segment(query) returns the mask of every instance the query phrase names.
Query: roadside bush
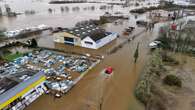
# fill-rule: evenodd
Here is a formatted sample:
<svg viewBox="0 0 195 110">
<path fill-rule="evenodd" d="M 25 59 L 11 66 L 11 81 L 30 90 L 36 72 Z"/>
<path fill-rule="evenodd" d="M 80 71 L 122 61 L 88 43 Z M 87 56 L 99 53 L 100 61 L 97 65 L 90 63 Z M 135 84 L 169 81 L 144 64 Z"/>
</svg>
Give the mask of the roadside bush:
<svg viewBox="0 0 195 110">
<path fill-rule="evenodd" d="M 163 79 L 163 83 L 169 85 L 169 86 L 173 86 L 182 87 L 182 83 L 181 79 L 174 75 L 168 75 Z"/>
<path fill-rule="evenodd" d="M 99 24 L 100 25 L 104 24 L 109 23 L 109 20 L 108 19 L 104 17 L 100 17 Z"/>
<path fill-rule="evenodd" d="M 34 39 L 32 39 L 28 41 L 28 45 L 25 46 L 32 48 L 36 48 L 38 45 L 36 40 Z"/>
<path fill-rule="evenodd" d="M 151 97 L 152 96 L 151 87 L 153 82 L 156 78 L 156 77 L 160 76 L 160 72 L 162 68 L 161 69 L 162 62 L 161 58 L 160 53 L 159 51 L 155 51 L 151 59 L 149 64 L 146 69 L 145 69 L 143 74 L 140 80 L 137 85 L 136 89 L 135 90 L 135 95 L 137 99 L 141 102 L 146 105 Z"/>
<path fill-rule="evenodd" d="M 150 90 L 149 87 L 149 85 L 148 85 L 146 80 L 141 80 L 137 86 L 135 90 L 135 94 L 136 98 L 144 104 L 146 105 L 148 100 L 149 100 L 149 99 L 151 95 L 149 94 L 151 93 L 147 91 Z"/>
</svg>

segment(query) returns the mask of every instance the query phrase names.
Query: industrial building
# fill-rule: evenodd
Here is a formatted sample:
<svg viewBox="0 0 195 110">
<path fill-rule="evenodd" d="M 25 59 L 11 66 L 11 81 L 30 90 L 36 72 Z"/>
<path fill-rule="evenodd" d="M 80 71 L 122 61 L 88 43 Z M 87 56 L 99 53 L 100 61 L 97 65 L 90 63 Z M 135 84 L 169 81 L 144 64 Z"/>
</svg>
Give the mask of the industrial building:
<svg viewBox="0 0 195 110">
<path fill-rule="evenodd" d="M 54 34 L 54 42 L 67 44 L 75 46 L 79 46 L 87 48 L 96 49 L 97 49 L 104 46 L 112 41 L 117 38 L 118 34 L 116 33 L 111 32 L 107 32 L 103 29 L 100 28 L 95 25 L 91 24 L 92 25 L 83 25 L 79 26 L 69 29 L 63 29 L 63 31 L 55 33 Z"/>
<path fill-rule="evenodd" d="M 43 72 L 37 72 L 29 70 L 22 70 L 22 71 L 12 74 L 6 75 L 0 78 L 0 110 L 19 110 L 23 109 L 31 103 L 46 91 L 46 89 L 44 85 L 45 77 L 45 76 Z M 4 70 L 0 72 L 2 73 L 5 72 Z"/>
</svg>

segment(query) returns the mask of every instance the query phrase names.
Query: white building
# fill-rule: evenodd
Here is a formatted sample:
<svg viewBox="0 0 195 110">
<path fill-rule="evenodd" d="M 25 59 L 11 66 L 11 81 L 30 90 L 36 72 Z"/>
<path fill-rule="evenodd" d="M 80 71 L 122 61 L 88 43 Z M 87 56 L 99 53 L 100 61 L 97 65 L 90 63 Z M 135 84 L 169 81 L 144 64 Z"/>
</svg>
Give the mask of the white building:
<svg viewBox="0 0 195 110">
<path fill-rule="evenodd" d="M 87 48 L 97 49 L 104 46 L 105 45 L 109 43 L 115 39 L 117 38 L 117 34 L 115 33 L 109 33 L 108 35 L 100 37 L 96 36 L 98 37 L 91 37 L 89 36 L 85 38 L 81 41 L 81 46 Z"/>
<path fill-rule="evenodd" d="M 85 48 L 98 49 L 109 43 L 115 39 L 117 38 L 118 34 L 116 33 L 108 32 L 104 32 L 106 31 L 94 25 L 84 25 L 86 26 L 77 27 L 70 29 L 66 29 L 62 32 L 55 33 L 54 36 L 54 42 L 67 44 L 69 45 L 85 47 Z"/>
</svg>

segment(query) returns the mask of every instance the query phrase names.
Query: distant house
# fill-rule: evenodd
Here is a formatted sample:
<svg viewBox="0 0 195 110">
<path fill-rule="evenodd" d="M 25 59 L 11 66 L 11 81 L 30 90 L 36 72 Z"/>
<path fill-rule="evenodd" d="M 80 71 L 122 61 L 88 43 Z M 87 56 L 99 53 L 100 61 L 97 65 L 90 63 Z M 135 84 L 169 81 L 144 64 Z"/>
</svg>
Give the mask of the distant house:
<svg viewBox="0 0 195 110">
<path fill-rule="evenodd" d="M 169 1 L 171 0 L 167 1 L 169 0 L 160 0 L 159 2 L 160 6 L 169 6 L 173 5 L 174 1 Z"/>
<path fill-rule="evenodd" d="M 109 43 L 115 39 L 117 38 L 117 33 L 107 32 L 103 29 L 94 25 L 82 25 L 82 26 L 71 28 L 73 29 L 65 29 L 61 32 L 58 32 L 54 34 L 54 42 L 62 43 L 75 46 L 79 46 L 87 48 L 96 49 L 100 48 Z"/>
</svg>

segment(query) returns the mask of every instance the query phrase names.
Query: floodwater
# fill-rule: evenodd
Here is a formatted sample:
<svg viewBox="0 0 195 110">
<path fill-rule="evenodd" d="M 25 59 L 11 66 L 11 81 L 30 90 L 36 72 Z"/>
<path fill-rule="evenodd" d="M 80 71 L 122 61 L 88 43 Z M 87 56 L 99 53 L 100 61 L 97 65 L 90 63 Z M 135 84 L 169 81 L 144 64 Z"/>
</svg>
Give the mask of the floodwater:
<svg viewBox="0 0 195 110">
<path fill-rule="evenodd" d="M 145 63 L 147 62 L 149 55 L 148 43 L 154 39 L 157 34 L 157 30 L 155 28 L 154 33 L 146 32 L 140 36 L 135 38 L 135 40 L 126 45 L 115 53 L 110 55 L 106 55 L 105 59 L 102 62 L 89 72 L 89 74 L 82 79 L 68 94 L 59 99 L 54 99 L 54 96 L 44 95 L 42 96 L 25 110 L 36 110 L 40 109 L 47 110 L 144 110 L 143 105 L 138 102 L 135 98 L 133 94 L 134 88 Z M 101 75 L 101 71 L 108 66 L 112 66 L 114 69 L 114 74 L 108 79 Z M 109 48 L 116 45 L 128 36 L 122 36 L 107 47 L 101 48 L 99 52 L 103 54 Z M 139 58 L 137 64 L 133 64 L 133 55 L 135 51 L 138 42 L 140 43 L 139 54 Z M 194 67 L 194 59 L 187 59 L 190 63 L 190 67 Z M 86 50 L 81 48 L 76 51 L 84 52 Z M 178 56 L 178 59 L 185 59 L 187 58 L 182 56 Z M 62 44 L 57 46 L 60 48 L 63 48 Z M 113 23 L 109 25 L 114 26 Z M 126 26 L 122 25 L 121 27 Z"/>
<path fill-rule="evenodd" d="M 27 106 L 26 110 L 36 110 L 40 109 L 47 110 L 102 110 L 144 110 L 143 105 L 138 102 L 134 96 L 134 88 L 145 63 L 147 62 L 149 55 L 148 43 L 153 40 L 156 36 L 157 28 L 154 33 L 150 32 L 145 32 L 139 36 L 129 43 L 125 45 L 115 53 L 107 55 L 106 53 L 108 49 L 119 44 L 124 41 L 133 35 L 127 36 L 122 36 L 118 38 L 106 47 L 100 48 L 100 50 L 96 51 L 96 54 L 100 54 L 105 55 L 105 59 L 87 74 L 71 91 L 59 99 L 56 99 L 52 96 L 48 95 L 44 95 L 39 98 L 28 107 Z M 90 51 L 94 52 L 94 50 L 90 50 L 79 48 L 74 48 L 66 46 L 59 44 L 55 44 L 56 48 L 63 49 L 85 53 Z M 109 66 L 114 67 L 114 74 L 109 80 L 104 78 L 101 73 L 103 69 Z M 133 63 L 134 60 L 133 56 L 138 42 L 140 43 L 139 54 L 139 58 L 136 64 Z M 120 27 L 120 31 L 125 28 L 129 23 L 125 22 L 121 25 L 115 26 L 114 24 L 110 24 L 108 27 L 113 27 L 112 29 L 116 28 L 115 32 L 117 31 L 116 27 Z M 136 28 L 135 33 L 143 29 L 144 28 Z"/>
<path fill-rule="evenodd" d="M 195 59 L 194 57 L 190 57 L 186 55 L 183 55 L 179 54 L 178 56 L 177 54 L 177 59 L 181 62 L 182 62 L 183 66 L 182 64 L 179 68 L 178 74 L 180 72 L 179 76 L 183 76 L 184 79 L 185 77 L 185 82 L 181 85 L 184 85 L 185 88 L 187 88 L 187 90 L 182 91 L 181 94 L 177 95 L 177 99 L 176 99 L 178 102 L 177 106 L 175 108 L 178 110 L 178 109 L 183 110 L 187 110 L 194 109 L 195 99 L 195 93 L 194 95 L 195 87 L 194 89 L 195 83 L 195 67 L 194 69 L 195 65 Z"/>
<path fill-rule="evenodd" d="M 22 13 L 16 17 L 0 17 L 0 28 L 3 27 L 8 29 L 6 30 L 13 30 L 18 29 L 35 26 L 42 24 L 45 24 L 52 27 L 60 27 L 58 26 L 65 27 L 73 27 L 77 22 L 85 20 L 94 19 L 99 19 L 99 16 L 103 15 L 106 11 L 111 13 L 119 11 L 121 11 L 126 14 L 130 12 L 128 11 L 131 9 L 143 7 L 148 7 L 147 3 L 150 2 L 152 6 L 156 6 L 156 0 L 151 0 L 143 2 L 141 6 L 136 7 L 132 5 L 130 7 L 122 8 L 124 7 L 118 5 L 114 5 L 113 8 L 109 8 L 102 10 L 101 11 L 100 7 L 107 4 L 101 3 L 85 3 L 77 4 L 79 3 L 71 4 L 49 4 L 47 3 L 51 0 L 0 0 L 0 6 L 4 13 L 5 11 L 5 5 L 8 4 L 12 10 L 13 12 Z M 36 13 L 33 15 L 26 15 L 24 14 L 26 10 L 34 10 Z M 68 7 L 69 9 L 70 10 L 61 12 L 61 7 Z M 47 12 L 50 7 L 54 11 L 51 13 Z M 74 6 L 79 8 L 79 10 L 73 10 Z M 131 4 L 136 2 L 133 1 L 129 1 L 131 2 Z M 95 7 L 92 10 L 91 7 Z M 106 5 L 109 6 L 111 5 Z"/>
<path fill-rule="evenodd" d="M 107 54 L 108 51 L 114 47 L 120 44 L 124 41 L 133 36 L 134 35 L 126 36 L 122 35 L 107 46 L 103 47 L 96 51 L 95 50 L 85 49 L 77 47 L 66 46 L 63 44 L 56 44 L 52 42 L 52 36 L 47 36 L 38 38 L 38 42 L 39 46 L 62 49 L 69 51 L 74 51 L 82 53 L 88 53 L 104 55 L 105 56 L 104 60 L 93 69 L 68 93 L 59 99 L 54 99 L 54 97 L 49 95 L 44 95 L 39 98 L 29 106 L 25 110 L 89 110 L 144 110 L 143 105 L 138 102 L 134 96 L 134 88 L 145 63 L 147 62 L 149 55 L 148 43 L 154 39 L 156 34 L 149 32 L 145 32 L 137 37 L 132 41 L 126 44 L 116 52 L 112 54 Z M 99 19 L 99 16 L 105 13 L 105 11 L 115 12 L 121 10 L 128 14 L 128 9 L 124 9 L 119 6 L 114 6 L 113 10 L 100 10 L 99 7 L 105 4 L 65 4 L 62 6 L 67 6 L 71 8 L 76 6 L 80 7 L 80 11 L 73 11 L 71 10 L 67 12 L 61 13 L 60 10 L 61 5 L 49 5 L 46 0 L 45 1 L 41 0 L 37 1 L 32 0 L 12 0 L 5 2 L 0 2 L 0 7 L 7 3 L 10 4 L 10 7 L 17 12 L 21 12 L 22 13 L 26 10 L 34 10 L 38 12 L 34 15 L 20 15 L 15 18 L 10 18 L 4 17 L 0 18 L 0 26 L 6 27 L 9 30 L 24 28 L 29 26 L 33 26 L 41 24 L 45 24 L 54 27 L 60 26 L 65 27 L 70 27 L 74 26 L 76 22 L 89 19 Z M 135 18 L 130 14 L 130 21 L 123 21 L 123 23 L 118 25 L 111 24 L 107 24 L 104 28 L 108 31 L 116 32 L 120 34 L 126 27 L 135 25 Z M 114 67 L 114 73 L 112 77 L 110 77 L 108 81 L 103 75 L 102 77 L 101 71 L 108 66 Z M 134 65 L 134 53 L 137 46 L 138 42 L 140 43 L 139 52 L 139 57 L 138 62 Z M 95 10 L 84 10 L 83 8 L 91 6 L 95 6 Z M 56 9 L 54 13 L 48 13 L 48 8 Z M 141 32 L 144 28 L 136 28 L 135 33 Z M 140 19 L 145 19 L 145 16 L 139 16 Z M 157 33 L 157 29 L 153 31 Z"/>
<path fill-rule="evenodd" d="M 80 4 L 49 4 L 47 3 L 51 0 L 6 0 L 8 1 L 0 2 L 0 6 L 3 10 L 4 11 L 5 4 L 9 4 L 10 8 L 15 12 L 20 13 L 24 13 L 15 17 L 1 17 L 0 20 L 0 26 L 3 27 L 7 28 L 9 30 L 19 29 L 22 28 L 36 26 L 40 24 L 45 24 L 49 26 L 56 27 L 60 27 L 58 26 L 65 27 L 72 27 L 79 21 L 93 19 L 99 19 L 99 16 L 104 14 L 106 12 L 112 12 L 122 10 L 126 10 L 126 12 L 128 12 L 128 8 L 123 8 L 120 6 L 114 6 L 113 9 L 100 10 L 100 6 L 105 5 L 105 4 L 84 3 Z M 37 14 L 33 15 L 26 15 L 24 14 L 25 10 L 35 10 Z M 68 7 L 70 11 L 66 11 L 66 9 L 63 13 L 60 8 L 63 7 Z M 47 12 L 49 8 L 55 10 L 51 13 Z M 73 10 L 71 9 L 75 7 L 79 7 L 79 10 Z M 94 10 L 89 8 L 93 6 L 94 6 Z"/>
</svg>

